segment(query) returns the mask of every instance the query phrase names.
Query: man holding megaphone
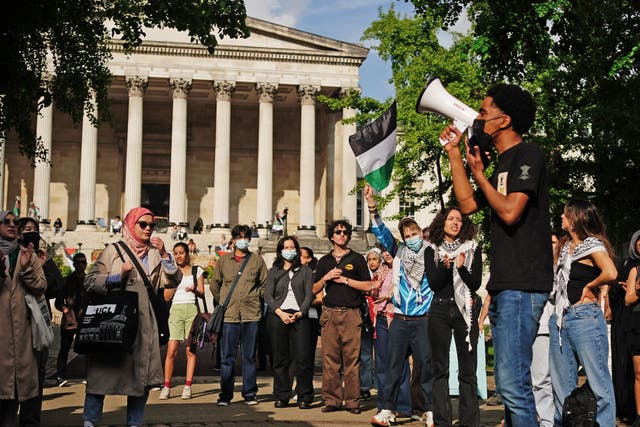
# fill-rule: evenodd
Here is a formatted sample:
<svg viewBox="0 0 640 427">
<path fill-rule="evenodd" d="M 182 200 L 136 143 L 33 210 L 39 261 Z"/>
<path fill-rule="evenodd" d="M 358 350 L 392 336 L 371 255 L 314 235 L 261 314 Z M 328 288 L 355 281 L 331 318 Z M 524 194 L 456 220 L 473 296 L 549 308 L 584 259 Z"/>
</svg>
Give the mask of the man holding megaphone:
<svg viewBox="0 0 640 427">
<path fill-rule="evenodd" d="M 538 329 L 539 319 L 553 283 L 551 238 L 548 187 L 544 155 L 537 145 L 523 141 L 523 136 L 534 122 L 536 106 L 531 94 L 516 85 L 499 84 L 489 90 L 472 125 L 472 132 L 475 144 L 481 147 L 493 146 L 498 154 L 495 170 L 491 178 L 485 177 L 481 151 L 489 149 L 471 149 L 470 140 L 465 139 L 466 159 L 477 188 L 475 192 L 467 175 L 459 147 L 462 137 L 461 131 L 453 123 L 443 130 L 440 137 L 450 161 L 455 197 L 464 214 L 472 213 L 487 205 L 491 208 L 491 221 L 490 278 L 487 289 L 491 296 L 490 317 L 495 355 L 495 376 L 497 391 L 505 403 L 505 426 L 538 426 L 530 372 L 532 357 L 532 345 Z"/>
</svg>

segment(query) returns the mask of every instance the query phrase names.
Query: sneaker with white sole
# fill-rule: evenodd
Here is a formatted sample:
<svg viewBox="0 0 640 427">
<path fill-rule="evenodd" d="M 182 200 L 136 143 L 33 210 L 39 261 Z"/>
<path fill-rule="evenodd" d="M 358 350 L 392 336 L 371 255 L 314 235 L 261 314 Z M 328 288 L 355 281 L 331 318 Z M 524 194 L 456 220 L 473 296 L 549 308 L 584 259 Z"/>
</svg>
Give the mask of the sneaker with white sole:
<svg viewBox="0 0 640 427">
<path fill-rule="evenodd" d="M 166 400 L 170 398 L 170 388 L 165 386 L 161 389 L 159 397 L 159 400 Z"/>
<path fill-rule="evenodd" d="M 396 423 L 396 419 L 393 411 L 386 409 L 382 409 L 379 413 L 372 417 L 370 421 L 373 425 L 385 427 L 392 425 Z"/>
<path fill-rule="evenodd" d="M 217 401 L 217 406 L 227 406 L 231 403 L 228 401 L 224 400 L 220 398 Z"/>
<path fill-rule="evenodd" d="M 254 397 L 245 397 L 245 404 L 252 406 L 254 405 L 258 405 L 258 402 L 256 398 Z"/>
<path fill-rule="evenodd" d="M 425 420 L 425 426 L 428 427 L 434 427 L 433 414 L 433 412 L 432 411 L 428 411 L 424 414 Z"/>
<path fill-rule="evenodd" d="M 192 393 L 191 386 L 185 386 L 182 392 L 181 398 L 184 399 L 191 399 L 192 395 Z"/>
</svg>

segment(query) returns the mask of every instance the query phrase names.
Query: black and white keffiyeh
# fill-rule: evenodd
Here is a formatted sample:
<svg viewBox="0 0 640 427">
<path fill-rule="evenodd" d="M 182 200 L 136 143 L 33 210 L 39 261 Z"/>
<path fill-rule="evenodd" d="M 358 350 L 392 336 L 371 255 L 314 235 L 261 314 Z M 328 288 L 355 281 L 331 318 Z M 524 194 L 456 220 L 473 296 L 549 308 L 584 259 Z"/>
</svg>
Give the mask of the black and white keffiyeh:
<svg viewBox="0 0 640 427">
<path fill-rule="evenodd" d="M 424 262 L 424 252 L 427 246 L 423 243 L 420 249 L 417 253 L 403 245 L 401 247 L 396 255 L 397 260 L 399 258 L 400 262 L 394 262 L 393 267 L 393 292 L 395 301 L 400 301 L 400 293 L 399 289 L 400 279 L 400 271 L 402 266 L 409 286 L 416 292 L 416 299 L 422 302 L 421 286 L 425 271 Z"/>
<path fill-rule="evenodd" d="M 472 349 L 470 335 L 472 316 L 472 297 L 470 289 L 464 283 L 460 275 L 455 261 L 458 255 L 462 253 L 466 255 L 463 265 L 470 273 L 477 244 L 474 240 L 468 240 L 462 243 L 457 239 L 453 242 L 443 241 L 441 245 L 437 246 L 432 243 L 431 245 L 434 250 L 434 263 L 443 262 L 445 254 L 451 262 L 453 278 L 454 298 L 457 306 L 464 319 L 467 326 L 467 334 L 465 340 L 468 344 L 470 352 Z"/>
<path fill-rule="evenodd" d="M 562 320 L 565 309 L 570 306 L 567 288 L 571 270 L 571 264 L 592 254 L 600 251 L 607 252 L 606 247 L 602 241 L 594 237 L 588 237 L 574 247 L 573 254 L 570 253 L 570 247 L 571 241 L 567 241 L 563 246 L 560 252 L 557 263 L 555 267 L 554 286 L 549 300 L 554 304 L 554 311 L 557 317 L 557 326 L 562 329 Z"/>
</svg>

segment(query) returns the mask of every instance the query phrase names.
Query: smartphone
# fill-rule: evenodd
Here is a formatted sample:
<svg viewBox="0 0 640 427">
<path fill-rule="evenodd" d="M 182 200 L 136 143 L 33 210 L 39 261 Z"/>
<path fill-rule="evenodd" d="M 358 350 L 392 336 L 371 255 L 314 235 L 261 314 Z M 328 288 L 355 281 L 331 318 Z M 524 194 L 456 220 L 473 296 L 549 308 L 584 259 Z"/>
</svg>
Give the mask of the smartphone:
<svg viewBox="0 0 640 427">
<path fill-rule="evenodd" d="M 25 232 L 27 233 L 23 233 L 21 237 L 18 241 L 18 243 L 25 247 L 28 247 L 28 244 L 31 243 L 33 244 L 33 249 L 37 250 L 39 246 L 40 236 L 38 232 Z"/>
</svg>

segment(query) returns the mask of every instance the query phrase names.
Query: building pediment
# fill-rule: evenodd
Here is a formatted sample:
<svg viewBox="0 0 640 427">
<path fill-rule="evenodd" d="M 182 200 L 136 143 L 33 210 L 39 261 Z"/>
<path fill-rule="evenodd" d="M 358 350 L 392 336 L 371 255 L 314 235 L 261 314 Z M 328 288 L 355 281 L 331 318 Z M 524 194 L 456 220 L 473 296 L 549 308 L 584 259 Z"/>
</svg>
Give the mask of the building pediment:
<svg viewBox="0 0 640 427">
<path fill-rule="evenodd" d="M 328 63 L 339 65 L 360 65 L 366 58 L 369 50 L 361 45 L 337 40 L 247 16 L 247 24 L 251 34 L 247 39 L 220 38 L 213 56 L 223 58 L 263 60 L 267 61 L 286 62 Z M 163 29 L 145 29 L 146 35 L 141 46 L 134 49 L 133 54 L 143 54 L 171 56 L 211 57 L 206 48 L 198 43 L 192 43 L 187 32 L 165 28 Z M 123 43 L 114 38 L 111 44 L 112 52 L 119 53 L 123 52 Z"/>
</svg>

